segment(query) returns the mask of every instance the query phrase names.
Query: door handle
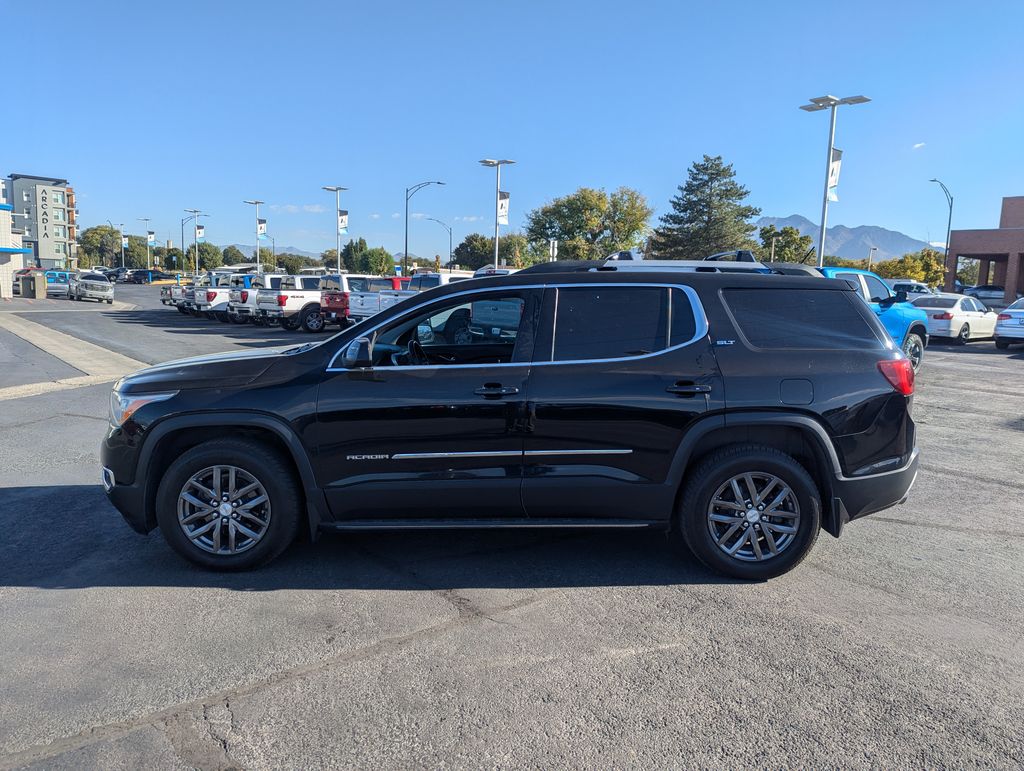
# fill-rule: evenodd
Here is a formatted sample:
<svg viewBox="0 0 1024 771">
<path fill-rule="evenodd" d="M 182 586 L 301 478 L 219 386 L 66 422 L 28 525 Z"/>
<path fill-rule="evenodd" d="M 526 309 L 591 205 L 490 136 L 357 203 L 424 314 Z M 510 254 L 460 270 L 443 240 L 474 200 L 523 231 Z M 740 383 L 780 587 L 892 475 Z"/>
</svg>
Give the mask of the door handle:
<svg viewBox="0 0 1024 771">
<path fill-rule="evenodd" d="M 517 394 L 520 389 L 511 386 L 507 387 L 494 383 L 488 383 L 474 390 L 474 394 L 490 398 L 500 398 L 501 396 Z"/>
<path fill-rule="evenodd" d="M 692 396 L 698 394 L 706 394 L 711 392 L 711 386 L 704 384 L 696 384 L 684 381 L 680 381 L 665 389 L 667 392 L 681 396 Z"/>
</svg>

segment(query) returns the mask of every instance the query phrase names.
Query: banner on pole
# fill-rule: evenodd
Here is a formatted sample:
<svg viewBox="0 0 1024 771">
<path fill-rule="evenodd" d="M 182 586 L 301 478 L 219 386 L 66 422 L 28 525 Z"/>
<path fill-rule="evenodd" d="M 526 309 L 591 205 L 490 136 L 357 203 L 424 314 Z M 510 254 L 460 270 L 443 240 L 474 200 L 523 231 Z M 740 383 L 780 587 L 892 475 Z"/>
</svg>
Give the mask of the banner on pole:
<svg viewBox="0 0 1024 771">
<path fill-rule="evenodd" d="M 828 188 L 828 199 L 833 202 L 838 201 L 837 189 L 840 175 L 842 155 L 844 151 L 834 148 L 832 149 L 832 159 L 829 167 Z"/>
<path fill-rule="evenodd" d="M 347 234 L 348 230 L 348 222 L 349 212 L 346 210 L 339 210 L 337 212 L 337 222 L 338 234 L 343 235 Z"/>
<path fill-rule="evenodd" d="M 509 224 L 509 198 L 510 194 L 507 192 L 499 191 L 498 196 L 498 223 L 505 225 Z"/>
<path fill-rule="evenodd" d="M 155 245 L 155 231 L 147 231 L 147 244 L 151 245 Z"/>
<path fill-rule="evenodd" d="M 257 219 L 257 234 L 261 237 L 265 236 L 267 231 L 267 223 L 266 219 Z"/>
<path fill-rule="evenodd" d="M 197 242 L 205 240 L 205 226 L 197 224 L 195 228 L 195 237 Z"/>
<path fill-rule="evenodd" d="M 124 235 L 123 235 L 121 240 L 121 244 L 123 248 L 127 248 L 129 245 L 128 236 Z"/>
</svg>

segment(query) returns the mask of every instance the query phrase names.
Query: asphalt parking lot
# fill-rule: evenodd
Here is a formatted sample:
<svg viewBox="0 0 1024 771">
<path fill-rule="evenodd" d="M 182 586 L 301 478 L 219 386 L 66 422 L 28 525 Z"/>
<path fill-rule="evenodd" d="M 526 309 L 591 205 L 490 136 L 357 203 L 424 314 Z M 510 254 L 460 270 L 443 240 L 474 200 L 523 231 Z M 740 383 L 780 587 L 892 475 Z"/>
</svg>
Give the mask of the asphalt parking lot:
<svg viewBox="0 0 1024 771">
<path fill-rule="evenodd" d="M 125 360 L 149 363 L 227 349 L 310 341 L 310 335 L 192 319 L 158 304 L 156 287 L 120 287 L 113 307 L 53 301 L 1 305 L 0 355 L 0 767 L 79 768 L 85 766 L 188 768 L 483 766 L 665 767 L 810 766 L 876 767 L 979 766 L 1019 769 L 1024 763 L 1024 603 L 1024 346 L 998 352 L 991 341 L 929 348 L 914 399 L 923 466 L 908 503 L 851 525 L 839 541 L 823 534 L 811 556 L 793 573 L 760 585 L 715 577 L 656 533 L 426 533 L 329 536 L 295 546 L 265 570 L 238 575 L 204 573 L 178 559 L 157 535 L 136 536 L 107 502 L 98 480 L 97 448 L 106 422 L 109 382 L 87 382 L 94 360 L 114 368 Z M 50 353 L 22 337 L 26 322 L 60 332 L 91 347 L 84 362 Z"/>
</svg>

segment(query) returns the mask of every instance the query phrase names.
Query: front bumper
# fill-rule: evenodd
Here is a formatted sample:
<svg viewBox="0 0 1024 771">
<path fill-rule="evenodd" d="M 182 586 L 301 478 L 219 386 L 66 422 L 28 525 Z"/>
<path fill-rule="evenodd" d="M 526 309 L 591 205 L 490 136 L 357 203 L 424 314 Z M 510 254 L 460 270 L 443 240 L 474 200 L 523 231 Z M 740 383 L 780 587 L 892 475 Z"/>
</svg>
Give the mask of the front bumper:
<svg viewBox="0 0 1024 771">
<path fill-rule="evenodd" d="M 113 290 L 106 292 L 84 289 L 78 292 L 79 296 L 85 299 L 108 300 L 112 300 L 114 296 Z"/>
<path fill-rule="evenodd" d="M 832 480 L 833 496 L 831 509 L 826 514 L 825 529 L 837 538 L 843 527 L 851 521 L 905 502 L 918 474 L 919 452 L 915 447 L 908 462 L 901 468 L 886 472 L 858 477 L 837 477 Z"/>
</svg>

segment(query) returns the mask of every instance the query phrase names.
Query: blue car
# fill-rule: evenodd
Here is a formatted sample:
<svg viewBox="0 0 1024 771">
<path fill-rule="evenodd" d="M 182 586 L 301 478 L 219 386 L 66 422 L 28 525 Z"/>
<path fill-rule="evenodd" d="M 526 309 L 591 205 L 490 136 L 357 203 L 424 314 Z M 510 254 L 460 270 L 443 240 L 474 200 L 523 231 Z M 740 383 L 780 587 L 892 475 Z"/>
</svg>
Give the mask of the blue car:
<svg viewBox="0 0 1024 771">
<path fill-rule="evenodd" d="M 818 270 L 828 278 L 845 279 L 858 288 L 862 296 L 878 317 L 893 340 L 900 346 L 911 362 L 915 371 L 920 367 L 928 340 L 926 312 L 906 301 L 906 293 L 895 293 L 878 275 L 866 270 L 842 267 L 823 267 Z"/>
</svg>

